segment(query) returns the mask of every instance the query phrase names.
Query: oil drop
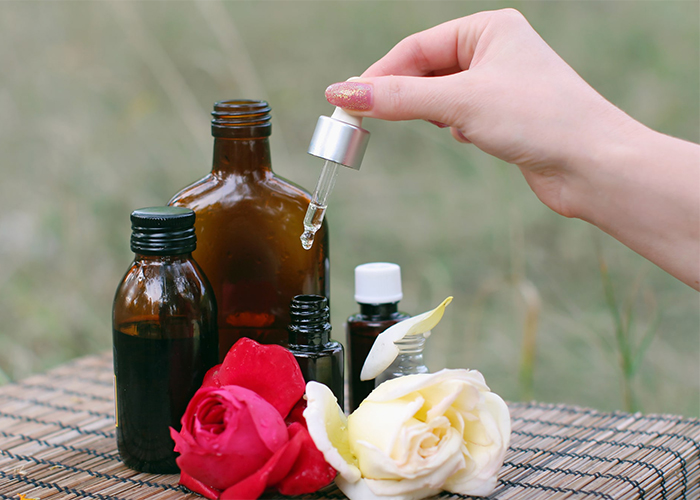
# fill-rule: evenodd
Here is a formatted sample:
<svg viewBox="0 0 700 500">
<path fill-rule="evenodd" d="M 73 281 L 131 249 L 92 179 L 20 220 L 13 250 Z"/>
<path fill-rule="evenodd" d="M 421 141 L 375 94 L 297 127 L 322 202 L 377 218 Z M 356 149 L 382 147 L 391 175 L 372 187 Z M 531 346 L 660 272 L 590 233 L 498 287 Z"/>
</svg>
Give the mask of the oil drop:
<svg viewBox="0 0 700 500">
<path fill-rule="evenodd" d="M 324 219 L 325 213 L 327 207 L 324 205 L 319 205 L 312 201 L 307 210 L 304 221 L 304 231 L 300 238 L 302 245 L 305 250 L 310 250 L 313 245 L 315 234 L 320 228 Z"/>
</svg>

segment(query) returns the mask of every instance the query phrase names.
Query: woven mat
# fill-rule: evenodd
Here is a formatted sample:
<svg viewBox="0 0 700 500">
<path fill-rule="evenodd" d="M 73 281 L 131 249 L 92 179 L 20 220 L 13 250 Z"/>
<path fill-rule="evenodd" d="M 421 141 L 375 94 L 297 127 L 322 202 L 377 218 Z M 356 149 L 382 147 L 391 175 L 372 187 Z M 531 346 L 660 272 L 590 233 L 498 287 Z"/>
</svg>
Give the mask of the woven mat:
<svg viewBox="0 0 700 500">
<path fill-rule="evenodd" d="M 619 412 L 605 413 L 571 406 L 512 403 L 510 407 L 513 423 L 512 441 L 492 499 L 654 499 L 667 498 L 700 499 L 700 420 L 661 415 L 633 415 Z M 178 475 L 153 475 L 135 472 L 122 465 L 118 458 L 114 429 L 112 357 L 106 354 L 84 358 L 16 384 L 0 387 L 0 499 L 35 499 L 48 500 L 86 498 L 105 500 L 193 500 L 202 498 L 178 487 Z M 341 499 L 345 497 L 333 485 L 319 493 L 298 498 L 311 499 Z M 467 498 L 444 493 L 437 498 L 448 499 Z"/>
</svg>

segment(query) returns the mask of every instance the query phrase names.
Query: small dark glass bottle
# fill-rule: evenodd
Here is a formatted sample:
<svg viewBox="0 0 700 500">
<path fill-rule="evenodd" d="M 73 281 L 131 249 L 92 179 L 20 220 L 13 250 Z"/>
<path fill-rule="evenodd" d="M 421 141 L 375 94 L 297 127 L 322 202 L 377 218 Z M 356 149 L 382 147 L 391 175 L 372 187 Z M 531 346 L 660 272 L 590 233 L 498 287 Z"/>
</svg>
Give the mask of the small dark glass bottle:
<svg viewBox="0 0 700 500">
<path fill-rule="evenodd" d="M 194 230 L 195 213 L 191 210 L 177 207 L 154 207 L 134 211 L 131 215 L 132 226 L 131 247 L 136 257 L 117 289 L 113 307 L 113 343 L 115 384 L 116 430 L 118 449 L 122 460 L 129 468 L 150 473 L 177 473 L 178 469 L 169 427 L 180 429 L 180 421 L 189 401 L 201 384 L 206 371 L 218 362 L 218 336 L 216 324 L 216 304 L 213 292 L 204 275 L 190 255 L 197 245 Z"/>
<path fill-rule="evenodd" d="M 403 298 L 399 265 L 388 263 L 370 263 L 355 267 L 355 298 L 360 307 L 360 312 L 349 317 L 346 324 L 349 370 L 349 411 L 353 412 L 375 387 L 375 380 L 361 381 L 360 374 L 366 358 L 377 336 L 391 326 L 403 320 L 410 318 L 408 314 L 398 311 L 398 302 Z"/>
<path fill-rule="evenodd" d="M 343 347 L 339 342 L 330 340 L 330 334 L 331 330 L 329 305 L 326 297 L 315 295 L 298 295 L 291 301 L 290 312 L 291 322 L 288 328 L 289 332 L 289 348 L 297 360 L 306 382 L 315 381 L 322 383 L 329 387 L 337 399 L 340 407 L 344 409 L 344 358 Z"/>
</svg>

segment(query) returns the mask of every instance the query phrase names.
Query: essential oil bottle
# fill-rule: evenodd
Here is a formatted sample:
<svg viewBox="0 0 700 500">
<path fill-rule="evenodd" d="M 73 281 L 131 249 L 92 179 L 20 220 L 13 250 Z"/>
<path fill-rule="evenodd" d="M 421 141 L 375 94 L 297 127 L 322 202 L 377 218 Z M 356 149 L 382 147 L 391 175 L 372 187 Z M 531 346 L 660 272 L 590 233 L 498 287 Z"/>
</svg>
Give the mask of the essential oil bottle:
<svg viewBox="0 0 700 500">
<path fill-rule="evenodd" d="M 176 207 L 154 207 L 134 211 L 131 215 L 132 226 L 131 247 L 136 257 L 116 290 L 113 308 L 113 349 L 115 382 L 116 430 L 118 449 L 122 460 L 129 468 L 148 473 L 177 473 L 178 469 L 169 427 L 180 429 L 180 421 L 189 401 L 200 386 L 206 371 L 218 362 L 218 340 L 215 297 L 208 281 L 190 254 L 196 247 L 194 227 L 195 215 L 192 210 Z"/>
<path fill-rule="evenodd" d="M 375 387 L 375 380 L 361 381 L 360 374 L 365 360 L 377 336 L 389 327 L 411 316 L 398 310 L 398 303 L 403 298 L 401 280 L 401 269 L 397 264 L 381 262 L 360 265 L 355 268 L 355 299 L 359 304 L 360 312 L 349 317 L 346 324 L 349 370 L 349 410 L 353 412 Z"/>
<path fill-rule="evenodd" d="M 340 407 L 344 409 L 344 354 L 343 347 L 339 342 L 330 340 L 331 327 L 330 320 L 330 311 L 327 298 L 319 295 L 297 295 L 291 302 L 290 308 L 289 343 L 288 347 L 296 358 L 306 382 L 315 381 L 322 383 L 329 387 L 337 399 Z"/>
<path fill-rule="evenodd" d="M 265 344 L 287 344 L 290 301 L 298 294 L 315 294 L 330 297 L 330 277 L 328 225 L 325 221 L 316 235 L 316 242 L 309 251 L 301 247 L 299 237 L 311 195 L 304 190 L 274 173 L 270 154 L 271 108 L 266 101 L 244 100 L 230 100 L 215 103 L 211 131 L 214 137 L 211 172 L 174 196 L 168 204 L 193 209 L 197 214 L 197 248 L 193 255 L 212 285 L 218 306 L 219 348 L 221 361 L 235 342 L 244 336 Z"/>
</svg>

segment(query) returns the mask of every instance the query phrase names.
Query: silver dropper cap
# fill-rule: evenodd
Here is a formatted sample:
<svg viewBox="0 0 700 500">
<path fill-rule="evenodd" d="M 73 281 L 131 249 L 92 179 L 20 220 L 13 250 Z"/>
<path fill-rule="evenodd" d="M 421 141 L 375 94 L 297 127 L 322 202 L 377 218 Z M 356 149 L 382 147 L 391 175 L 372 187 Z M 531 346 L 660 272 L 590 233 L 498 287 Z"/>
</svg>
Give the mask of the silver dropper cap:
<svg viewBox="0 0 700 500">
<path fill-rule="evenodd" d="M 337 108 L 331 117 L 321 116 L 319 118 L 307 152 L 314 156 L 343 165 L 347 167 L 359 170 L 371 134 L 361 127 L 362 118 L 351 115 L 340 108 Z"/>
</svg>

